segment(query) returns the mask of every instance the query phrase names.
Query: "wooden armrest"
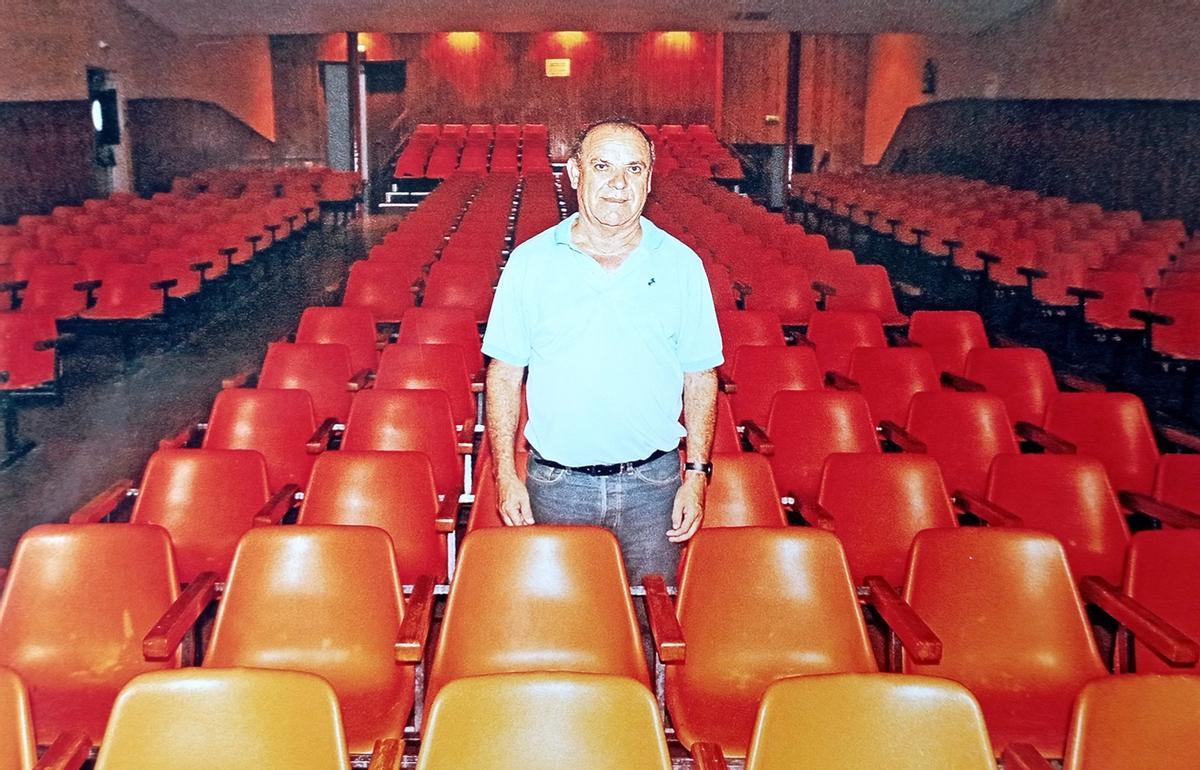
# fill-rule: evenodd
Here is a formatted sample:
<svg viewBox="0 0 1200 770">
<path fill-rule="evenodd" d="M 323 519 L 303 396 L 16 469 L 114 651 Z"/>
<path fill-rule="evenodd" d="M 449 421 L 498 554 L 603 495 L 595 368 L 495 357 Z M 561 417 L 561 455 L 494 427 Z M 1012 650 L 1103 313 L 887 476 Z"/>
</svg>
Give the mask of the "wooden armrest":
<svg viewBox="0 0 1200 770">
<path fill-rule="evenodd" d="M 16 292 L 26 289 L 28 285 L 28 280 L 14 280 L 0 283 L 0 291 Z M 79 287 L 77 283 L 75 287 Z"/>
<path fill-rule="evenodd" d="M 1173 325 L 1174 321 L 1173 317 L 1146 310 L 1138 309 L 1133 309 L 1129 311 L 1129 316 L 1136 320 L 1140 320 L 1148 326 L 1150 325 L 1157 324 L 1166 326 Z"/>
<path fill-rule="evenodd" d="M 763 428 L 759 427 L 753 420 L 747 420 L 742 423 L 744 434 L 753 451 L 766 456 L 771 456 L 774 452 L 774 447 L 772 441 Z"/>
<path fill-rule="evenodd" d="M 1130 511 L 1151 517 L 1170 527 L 1183 529 L 1200 528 L 1200 514 L 1181 507 L 1164 502 L 1145 494 L 1121 489 L 1118 493 L 1121 504 Z"/>
<path fill-rule="evenodd" d="M 218 248 L 218 253 L 228 259 L 232 258 L 238 251 L 238 247 L 224 247 L 219 249 Z"/>
<path fill-rule="evenodd" d="M 33 346 L 35 351 L 44 351 L 54 349 L 60 349 L 75 341 L 75 335 L 71 334 L 62 334 L 54 338 L 36 341 Z"/>
<path fill-rule="evenodd" d="M 282 228 L 282 224 L 264 224 L 264 229 L 272 233 L 272 234 Z"/>
<path fill-rule="evenodd" d="M 1200 659 L 1200 645 L 1137 601 L 1125 595 L 1116 587 L 1099 577 L 1089 576 L 1080 580 L 1080 593 L 1085 602 L 1096 606 L 1130 630 L 1136 638 L 1169 665 L 1183 667 L 1194 666 Z"/>
<path fill-rule="evenodd" d="M 964 512 L 975 516 L 993 526 L 1022 527 L 1023 523 L 1022 519 L 1018 516 L 974 493 L 962 490 L 955 490 L 952 495 L 952 500 L 957 507 Z"/>
<path fill-rule="evenodd" d="M 733 281 L 732 287 L 743 297 L 751 295 L 754 291 L 752 286 L 743 282 L 737 281 Z"/>
<path fill-rule="evenodd" d="M 432 575 L 419 575 L 414 583 L 411 595 L 405 605 L 404 617 L 401 623 L 395 649 L 397 663 L 418 663 L 423 658 L 431 623 L 435 592 L 435 581 Z"/>
<path fill-rule="evenodd" d="M 837 291 L 835 287 L 826 283 L 818 281 L 814 281 L 811 286 L 813 290 L 818 292 L 823 297 L 836 295 Z"/>
<path fill-rule="evenodd" d="M 886 440 L 896 445 L 904 452 L 923 454 L 927 452 L 927 446 L 921 441 L 910 434 L 895 422 L 888 420 L 883 420 L 879 425 L 879 432 Z"/>
<path fill-rule="evenodd" d="M 878 576 L 867 576 L 864 581 L 867 602 L 876 609 L 883 620 L 908 651 L 909 656 L 916 662 L 922 664 L 938 664 L 942 656 L 942 642 L 926 624 L 885 579 Z"/>
<path fill-rule="evenodd" d="M 435 530 L 440 533 L 449 533 L 454 531 L 457 525 L 459 500 L 452 495 L 448 495 L 439 501 L 439 506 L 435 521 Z"/>
<path fill-rule="evenodd" d="M 399 767 L 402 756 L 400 739 L 392 738 L 380 739 L 375 741 L 367 770 L 395 770 Z"/>
<path fill-rule="evenodd" d="M 366 389 L 374 374 L 373 370 L 365 368 L 354 373 L 347 383 L 347 390 L 351 392 L 357 392 Z"/>
<path fill-rule="evenodd" d="M 286 484 L 274 494 L 270 498 L 254 516 L 253 521 L 254 526 L 266 526 L 279 524 L 294 504 L 296 496 L 300 490 L 297 484 Z"/>
<path fill-rule="evenodd" d="M 898 218 L 889 218 L 884 221 L 891 226 L 895 227 L 902 223 L 902 220 Z"/>
<path fill-rule="evenodd" d="M 337 423 L 337 419 L 333 417 L 328 417 L 320 424 L 314 433 L 306 443 L 306 449 L 309 454 L 318 454 L 324 451 L 333 432 L 334 427 Z"/>
<path fill-rule="evenodd" d="M 1001 763 L 1005 770 L 1053 770 L 1053 765 L 1043 757 L 1033 745 L 1026 743 L 1013 743 L 1003 749 L 1001 757 Z"/>
<path fill-rule="evenodd" d="M 1015 431 L 1020 438 L 1041 446 L 1045 452 L 1057 454 L 1074 454 L 1078 450 L 1074 444 L 1051 433 L 1040 427 L 1026 421 L 1019 421 L 1015 426 Z"/>
<path fill-rule="evenodd" d="M 732 394 L 737 392 L 737 383 L 722 373 L 718 373 L 718 388 L 723 392 L 727 394 Z"/>
<path fill-rule="evenodd" d="M 976 381 L 948 372 L 943 372 L 939 375 L 941 384 L 956 391 L 965 392 L 986 392 L 986 386 Z"/>
<path fill-rule="evenodd" d="M 858 382 L 836 371 L 827 371 L 824 376 L 824 381 L 826 386 L 839 390 L 850 391 L 860 391 L 861 387 Z"/>
<path fill-rule="evenodd" d="M 660 660 L 666 664 L 683 662 L 686 655 L 686 648 L 682 630 L 680 626 L 663 577 L 659 574 L 649 574 L 644 576 L 642 583 L 645 590 L 645 604 L 652 636 Z"/>
<path fill-rule="evenodd" d="M 1079 287 L 1071 286 L 1066 288 L 1066 293 L 1077 298 L 1081 301 L 1091 299 L 1102 299 L 1104 296 L 1104 292 L 1098 290 Z"/>
<path fill-rule="evenodd" d="M 830 512 L 819 504 L 814 502 L 800 506 L 800 515 L 812 526 L 824 530 L 832 532 L 836 532 L 836 523 L 834 518 Z"/>
<path fill-rule="evenodd" d="M 195 623 L 216 595 L 217 576 L 215 572 L 203 572 L 196 576 L 143 639 L 143 656 L 148 661 L 165 661 L 175 652 L 187 632 Z"/>
<path fill-rule="evenodd" d="M 101 287 L 102 281 L 98 279 L 89 280 L 78 282 L 73 285 L 73 290 L 80 291 L 90 292 Z"/>
<path fill-rule="evenodd" d="M 1027 278 L 1031 284 L 1034 279 L 1043 279 L 1048 277 L 1048 272 L 1041 269 L 1025 266 L 1019 266 L 1016 270 L 1017 273 Z"/>
<path fill-rule="evenodd" d="M 1057 378 L 1059 381 L 1061 389 L 1079 392 L 1106 392 L 1106 387 L 1103 383 L 1090 380 L 1072 374 L 1064 373 L 1060 373 Z"/>
<path fill-rule="evenodd" d="M 83 766 L 93 745 L 91 740 L 83 731 L 67 731 L 58 736 L 34 766 L 33 770 L 77 770 Z"/>
<path fill-rule="evenodd" d="M 929 235 L 930 231 L 928 229 L 913 227 L 910 228 L 911 232 L 918 236 L 925 237 Z"/>
<path fill-rule="evenodd" d="M 245 237 L 246 241 L 252 244 L 257 244 L 264 237 L 260 234 L 252 234 Z"/>
<path fill-rule="evenodd" d="M 236 389 L 250 386 L 251 382 L 257 380 L 257 372 L 253 370 L 245 370 L 221 381 L 221 386 L 223 390 L 228 389 Z"/>
<path fill-rule="evenodd" d="M 72 524 L 97 523 L 112 513 L 130 492 L 133 486 L 133 481 L 129 479 L 123 479 L 116 482 L 96 495 L 69 516 L 68 522 Z"/>
<path fill-rule="evenodd" d="M 697 770 L 728 770 L 728 764 L 718 743 L 701 741 L 693 744 L 690 750 L 693 766 Z"/>
<path fill-rule="evenodd" d="M 166 292 L 178 285 L 178 279 L 164 279 L 150 284 L 150 288 Z"/>
<path fill-rule="evenodd" d="M 943 239 L 942 244 L 952 249 L 959 248 L 963 245 L 963 241 L 955 239 Z"/>
<path fill-rule="evenodd" d="M 1172 444 L 1193 452 L 1200 452 L 1200 436 L 1187 430 L 1169 426 L 1162 426 L 1158 431 L 1164 440 Z"/>
<path fill-rule="evenodd" d="M 184 448 L 197 445 L 200 439 L 207 426 L 203 424 L 187 426 L 175 434 L 159 440 L 158 445 L 158 449 Z"/>
<path fill-rule="evenodd" d="M 981 251 L 977 251 L 975 256 L 986 265 L 995 264 L 999 263 L 1002 261 L 1000 256 L 987 252 Z"/>
</svg>

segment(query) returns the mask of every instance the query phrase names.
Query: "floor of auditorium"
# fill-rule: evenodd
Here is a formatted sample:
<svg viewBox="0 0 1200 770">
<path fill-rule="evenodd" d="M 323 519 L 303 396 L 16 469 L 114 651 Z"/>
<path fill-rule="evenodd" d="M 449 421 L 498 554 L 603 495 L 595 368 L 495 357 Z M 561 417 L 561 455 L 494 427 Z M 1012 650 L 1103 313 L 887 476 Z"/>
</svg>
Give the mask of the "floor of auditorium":
<svg viewBox="0 0 1200 770">
<path fill-rule="evenodd" d="M 22 435 L 35 440 L 39 446 L 12 466 L 0 471 L 0 565 L 9 563 L 15 543 L 27 528 L 39 523 L 61 521 L 90 497 L 121 478 L 137 478 L 158 441 L 205 417 L 224 379 L 259 367 L 267 344 L 294 331 L 304 307 L 319 303 L 344 280 L 350 262 L 361 257 L 398 219 L 398 214 L 369 214 L 346 225 L 327 224 L 306 236 L 296 255 L 287 258 L 285 267 L 233 287 L 230 300 L 197 313 L 196 320 L 174 344 L 146 339 L 136 359 L 126 368 L 115 340 L 80 336 L 64 357 L 65 397 L 61 406 L 25 406 L 20 413 Z"/>
</svg>

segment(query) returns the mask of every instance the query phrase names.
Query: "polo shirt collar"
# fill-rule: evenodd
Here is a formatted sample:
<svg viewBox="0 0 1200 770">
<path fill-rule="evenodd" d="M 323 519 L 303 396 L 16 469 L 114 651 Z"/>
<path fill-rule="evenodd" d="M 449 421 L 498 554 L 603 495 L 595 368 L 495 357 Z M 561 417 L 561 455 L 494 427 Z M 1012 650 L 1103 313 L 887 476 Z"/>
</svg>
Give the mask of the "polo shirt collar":
<svg viewBox="0 0 1200 770">
<path fill-rule="evenodd" d="M 657 250 L 664 240 L 665 233 L 646 217 L 642 216 L 640 220 L 643 236 L 635 252 L 643 250 L 652 251 Z M 578 211 L 559 223 L 554 229 L 554 238 L 556 243 L 575 249 L 571 236 L 571 229 L 579 217 Z"/>
</svg>

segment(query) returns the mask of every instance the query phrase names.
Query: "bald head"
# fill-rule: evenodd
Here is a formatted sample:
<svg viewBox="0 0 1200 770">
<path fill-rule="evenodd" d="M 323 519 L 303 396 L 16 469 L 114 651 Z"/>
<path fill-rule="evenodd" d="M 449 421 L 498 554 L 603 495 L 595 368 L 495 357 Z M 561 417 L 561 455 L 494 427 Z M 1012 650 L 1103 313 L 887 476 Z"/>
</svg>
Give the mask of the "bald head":
<svg viewBox="0 0 1200 770">
<path fill-rule="evenodd" d="M 590 124 L 578 134 L 571 147 L 569 157 L 575 159 L 577 163 L 581 160 L 585 145 L 597 135 L 604 135 L 614 131 L 623 133 L 627 132 L 635 135 L 641 139 L 644 143 L 651 167 L 653 166 L 655 154 L 653 141 L 641 126 L 629 119 L 617 117 L 604 119 Z"/>
</svg>

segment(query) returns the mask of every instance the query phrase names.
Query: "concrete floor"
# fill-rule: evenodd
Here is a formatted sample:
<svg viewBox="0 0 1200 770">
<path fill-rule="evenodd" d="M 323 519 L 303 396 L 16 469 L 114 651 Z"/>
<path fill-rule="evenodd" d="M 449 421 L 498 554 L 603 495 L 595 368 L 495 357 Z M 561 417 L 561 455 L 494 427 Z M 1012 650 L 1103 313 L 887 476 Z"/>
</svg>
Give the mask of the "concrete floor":
<svg viewBox="0 0 1200 770">
<path fill-rule="evenodd" d="M 325 302 L 344 281 L 351 261 L 365 256 L 368 245 L 377 242 L 398 218 L 393 215 L 375 215 L 354 220 L 348 225 L 327 224 L 309 234 L 291 263 L 270 275 L 238 283 L 227 300 L 198 311 L 186 333 L 170 347 L 147 338 L 144 351 L 126 372 L 114 340 L 81 336 L 64 357 L 65 398 L 62 406 L 31 405 L 21 410 L 21 433 L 39 445 L 28 455 L 0 473 L 0 564 L 8 564 L 16 542 L 31 525 L 62 521 L 84 502 L 120 478 L 139 479 L 146 461 L 161 439 L 206 416 L 223 378 L 260 367 L 267 343 L 294 331 L 304 307 Z"/>
</svg>

